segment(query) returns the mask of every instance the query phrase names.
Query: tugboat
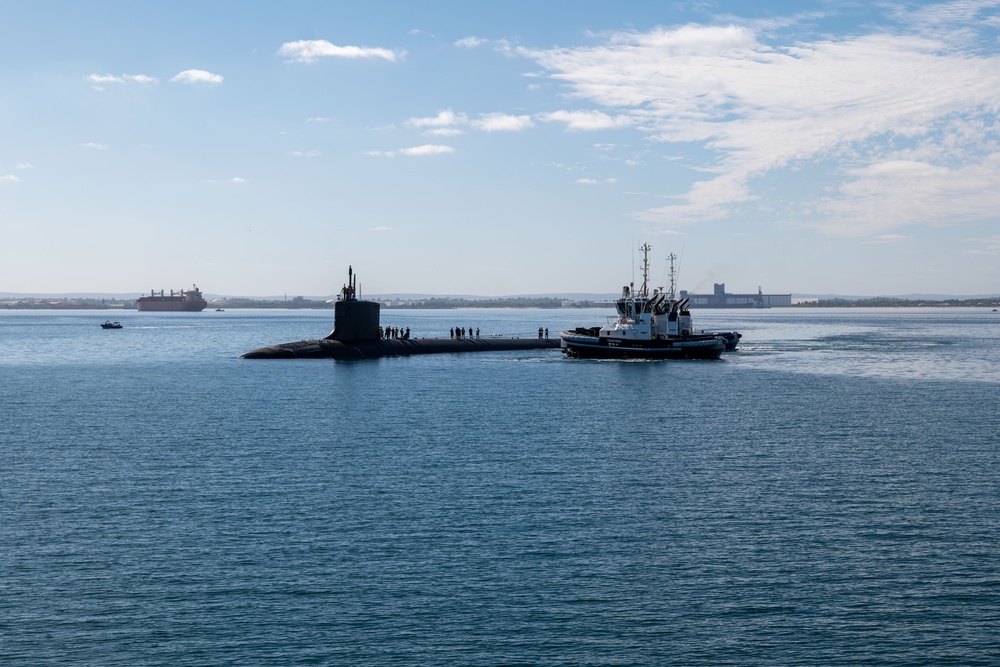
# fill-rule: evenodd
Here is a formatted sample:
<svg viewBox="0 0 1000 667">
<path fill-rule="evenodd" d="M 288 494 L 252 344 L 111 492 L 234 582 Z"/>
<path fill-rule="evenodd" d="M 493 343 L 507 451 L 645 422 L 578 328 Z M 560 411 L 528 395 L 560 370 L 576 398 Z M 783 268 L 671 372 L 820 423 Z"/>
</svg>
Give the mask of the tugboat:
<svg viewBox="0 0 1000 667">
<path fill-rule="evenodd" d="M 648 255 L 651 248 L 648 243 L 639 247 L 643 254 L 642 285 L 637 291 L 633 284 L 623 287 L 622 296 L 614 301 L 617 313 L 604 327 L 581 327 L 560 333 L 562 348 L 567 357 L 609 359 L 718 359 L 725 350 L 735 348 L 741 336 L 738 332 L 694 332 L 688 306 L 689 298 L 677 299 L 675 289 L 676 275 L 674 269 L 675 255 L 670 254 L 670 287 L 668 291 L 655 288 L 650 296 L 648 277 L 649 268 Z"/>
</svg>

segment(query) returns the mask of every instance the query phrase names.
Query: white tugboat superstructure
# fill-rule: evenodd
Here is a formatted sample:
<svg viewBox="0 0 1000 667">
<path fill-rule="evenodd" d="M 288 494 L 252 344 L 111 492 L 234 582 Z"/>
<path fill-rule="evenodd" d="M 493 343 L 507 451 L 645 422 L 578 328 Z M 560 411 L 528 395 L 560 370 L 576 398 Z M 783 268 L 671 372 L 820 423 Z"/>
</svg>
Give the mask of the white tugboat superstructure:
<svg viewBox="0 0 1000 667">
<path fill-rule="evenodd" d="M 639 249 L 643 253 L 642 284 L 637 291 L 633 284 L 623 287 L 622 296 L 615 300 L 616 314 L 604 327 L 579 328 L 561 333 L 562 347 L 567 356 L 585 358 L 712 359 L 718 359 L 724 350 L 735 348 L 741 335 L 736 332 L 694 332 L 687 298 L 677 300 L 676 293 L 675 255 L 670 254 L 670 290 L 656 289 L 650 295 L 648 278 L 649 268 L 648 255 L 651 247 L 645 243 Z"/>
</svg>

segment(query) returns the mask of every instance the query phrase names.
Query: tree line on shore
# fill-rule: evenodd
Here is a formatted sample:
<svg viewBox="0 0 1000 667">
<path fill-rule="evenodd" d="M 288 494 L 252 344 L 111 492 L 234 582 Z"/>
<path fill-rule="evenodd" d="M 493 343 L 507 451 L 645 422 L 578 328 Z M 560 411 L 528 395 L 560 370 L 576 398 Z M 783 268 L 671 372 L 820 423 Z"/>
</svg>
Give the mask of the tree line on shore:
<svg viewBox="0 0 1000 667">
<path fill-rule="evenodd" d="M 456 297 L 433 297 L 414 299 L 380 299 L 374 296 L 371 300 L 378 301 L 383 309 L 447 309 L 470 308 L 538 308 L 551 309 L 564 307 L 564 299 L 549 297 L 462 298 Z M 305 299 L 301 296 L 287 301 L 234 298 L 215 300 L 211 304 L 227 308 L 333 308 L 334 302 Z M 592 301 L 573 302 L 575 307 L 592 307 Z"/>
</svg>

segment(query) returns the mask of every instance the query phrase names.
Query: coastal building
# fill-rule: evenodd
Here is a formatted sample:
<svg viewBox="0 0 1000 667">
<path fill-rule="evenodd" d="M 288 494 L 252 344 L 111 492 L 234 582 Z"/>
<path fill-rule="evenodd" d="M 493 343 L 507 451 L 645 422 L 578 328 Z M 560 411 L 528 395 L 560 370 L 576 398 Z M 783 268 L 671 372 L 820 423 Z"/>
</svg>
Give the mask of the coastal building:
<svg viewBox="0 0 1000 667">
<path fill-rule="evenodd" d="M 684 290 L 680 291 L 680 297 L 690 299 L 689 306 L 693 308 L 765 308 L 787 306 L 792 306 L 792 294 L 764 294 L 760 287 L 757 293 L 737 294 L 725 292 L 725 283 L 714 284 L 713 294 L 691 294 Z"/>
</svg>

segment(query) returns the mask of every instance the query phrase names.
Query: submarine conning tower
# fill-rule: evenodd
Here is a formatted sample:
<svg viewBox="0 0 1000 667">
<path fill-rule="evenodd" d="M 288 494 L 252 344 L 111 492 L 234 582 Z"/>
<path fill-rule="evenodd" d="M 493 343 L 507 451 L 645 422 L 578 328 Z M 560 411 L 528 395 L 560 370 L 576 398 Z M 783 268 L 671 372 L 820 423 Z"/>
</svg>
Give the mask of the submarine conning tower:
<svg viewBox="0 0 1000 667">
<path fill-rule="evenodd" d="M 357 300 L 357 276 L 353 273 L 353 269 L 349 266 L 348 282 L 343 287 L 339 297 L 335 304 L 335 319 L 333 332 L 327 336 L 325 340 L 334 340 L 342 342 L 379 341 L 380 306 L 379 302 Z"/>
</svg>

